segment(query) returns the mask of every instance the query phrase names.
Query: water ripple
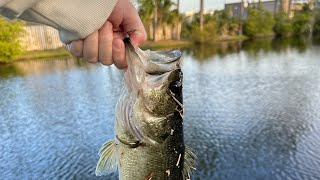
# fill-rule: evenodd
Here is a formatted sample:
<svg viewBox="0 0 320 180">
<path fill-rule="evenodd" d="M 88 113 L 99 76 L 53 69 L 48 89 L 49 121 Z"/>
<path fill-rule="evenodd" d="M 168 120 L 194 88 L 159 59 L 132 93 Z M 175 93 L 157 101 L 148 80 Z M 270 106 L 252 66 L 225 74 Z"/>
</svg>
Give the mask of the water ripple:
<svg viewBox="0 0 320 180">
<path fill-rule="evenodd" d="M 318 58 L 319 47 L 313 45 L 305 53 L 290 48 L 286 51 L 267 51 L 253 54 L 247 50 L 222 56 L 213 56 L 203 60 L 196 61 L 197 54 L 185 52 L 183 64 L 184 75 L 185 131 L 186 144 L 195 149 L 199 159 L 199 166 L 192 179 L 217 179 L 230 180 L 271 179 L 288 180 L 320 178 L 320 100 L 320 62 Z M 0 80 L 0 167 L 1 179 L 117 179 L 117 173 L 104 177 L 95 177 L 94 172 L 98 157 L 97 153 L 101 144 L 113 137 L 114 108 L 121 86 L 121 73 L 114 68 L 86 65 L 76 60 L 67 60 L 19 62 L 15 67 L 17 72 L 3 76 Z"/>
</svg>

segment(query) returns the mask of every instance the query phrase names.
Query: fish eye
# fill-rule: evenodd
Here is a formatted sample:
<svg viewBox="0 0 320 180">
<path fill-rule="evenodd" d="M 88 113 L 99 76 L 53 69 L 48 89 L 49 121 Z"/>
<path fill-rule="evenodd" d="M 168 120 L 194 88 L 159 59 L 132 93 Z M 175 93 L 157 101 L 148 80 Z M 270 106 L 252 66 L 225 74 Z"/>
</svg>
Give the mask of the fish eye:
<svg viewBox="0 0 320 180">
<path fill-rule="evenodd" d="M 176 81 L 172 82 L 169 86 L 170 91 L 174 93 L 175 94 L 179 94 L 181 92 L 182 88 L 182 84 L 181 80 Z"/>
</svg>

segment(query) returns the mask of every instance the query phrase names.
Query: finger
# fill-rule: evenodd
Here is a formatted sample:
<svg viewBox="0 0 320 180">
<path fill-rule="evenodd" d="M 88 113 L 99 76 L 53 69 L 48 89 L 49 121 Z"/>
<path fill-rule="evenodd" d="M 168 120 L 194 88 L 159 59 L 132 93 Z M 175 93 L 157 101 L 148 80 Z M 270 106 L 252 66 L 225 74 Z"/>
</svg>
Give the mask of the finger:
<svg viewBox="0 0 320 180">
<path fill-rule="evenodd" d="M 83 48 L 83 55 L 84 59 L 91 63 L 96 63 L 98 60 L 98 31 L 95 32 L 88 36 L 84 39 Z"/>
<path fill-rule="evenodd" d="M 124 14 L 124 17 L 122 27 L 125 32 L 128 32 L 131 42 L 134 47 L 137 47 L 144 42 L 147 38 L 147 34 L 143 24 L 136 9 L 134 8 L 132 4 L 130 4 L 132 8 L 130 8 L 127 10 L 131 12 L 129 12 Z"/>
<path fill-rule="evenodd" d="M 145 41 L 147 37 L 145 28 L 139 16 L 137 11 L 134 6 L 130 3 L 129 2 L 129 7 L 125 9 L 125 13 L 123 13 L 123 18 L 121 25 L 121 27 L 124 32 L 128 32 L 132 43 L 135 47 L 138 47 L 141 43 Z M 110 20 L 113 24 L 117 24 L 115 23 L 118 22 L 120 17 L 112 14 L 117 12 L 113 12 L 110 16 Z"/>
<path fill-rule="evenodd" d="M 132 31 L 132 33 L 129 32 L 129 36 L 132 44 L 134 47 L 138 47 L 139 46 L 145 41 L 146 41 L 147 37 L 145 29 L 141 30 L 136 30 Z"/>
<path fill-rule="evenodd" d="M 113 38 L 116 39 L 122 39 L 122 40 L 126 38 L 127 36 L 127 32 L 126 34 L 123 30 L 119 29 L 113 29 Z"/>
<path fill-rule="evenodd" d="M 99 58 L 98 58 L 101 63 L 105 65 L 109 65 L 113 64 L 112 55 L 112 49 L 113 35 L 112 24 L 108 21 L 106 21 L 106 22 L 99 31 L 99 48 L 98 46 L 99 54 Z"/>
<path fill-rule="evenodd" d="M 75 40 L 77 41 L 72 41 L 68 49 L 72 55 L 74 55 L 76 57 L 82 57 L 83 53 L 83 40 Z"/>
<path fill-rule="evenodd" d="M 118 69 L 125 69 L 127 67 L 127 63 L 125 57 L 125 48 L 124 43 L 122 39 L 114 39 L 113 42 L 112 49 L 112 53 L 114 64 Z"/>
</svg>

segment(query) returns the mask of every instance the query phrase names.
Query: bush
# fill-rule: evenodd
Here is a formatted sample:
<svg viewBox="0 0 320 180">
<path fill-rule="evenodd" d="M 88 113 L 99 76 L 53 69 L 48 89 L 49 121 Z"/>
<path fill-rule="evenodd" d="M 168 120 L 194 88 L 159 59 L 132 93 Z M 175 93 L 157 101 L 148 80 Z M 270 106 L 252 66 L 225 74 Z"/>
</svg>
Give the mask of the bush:
<svg viewBox="0 0 320 180">
<path fill-rule="evenodd" d="M 232 9 L 228 8 L 224 9 L 226 10 L 218 11 L 216 11 L 214 15 L 217 23 L 218 25 L 218 31 L 219 35 L 224 36 L 235 36 L 239 34 L 240 27 L 240 23 L 241 23 L 240 19 L 232 16 Z"/>
<path fill-rule="evenodd" d="M 284 37 L 290 36 L 293 32 L 293 28 L 291 19 L 289 17 L 286 13 L 282 11 L 283 12 L 279 12 L 275 18 L 275 22 L 274 31 L 276 34 L 276 35 Z"/>
<path fill-rule="evenodd" d="M 312 28 L 313 22 L 313 13 L 311 9 L 309 8 L 308 4 L 304 4 L 302 9 L 300 12 L 296 12 L 293 18 L 293 30 L 295 34 L 307 34 L 311 32 L 313 27 Z"/>
<path fill-rule="evenodd" d="M 314 31 L 315 34 L 320 34 L 320 10 L 319 8 L 315 15 L 315 18 Z"/>
<path fill-rule="evenodd" d="M 309 13 L 299 12 L 301 13 L 296 13 L 293 18 L 293 32 L 296 34 L 306 34 L 310 32 L 311 30 L 311 21 L 312 15 Z"/>
<path fill-rule="evenodd" d="M 22 29 L 23 23 L 21 22 L 15 21 L 11 21 L 9 22 L 4 19 L 0 17 L 0 62 L 4 63 L 9 62 L 19 55 L 23 52 L 23 48 L 21 47 L 19 39 L 20 36 L 24 31 L 23 27 Z"/>
<path fill-rule="evenodd" d="M 196 43 L 211 43 L 215 41 L 217 37 L 217 33 L 218 29 L 217 25 L 215 21 L 210 21 L 206 23 L 205 23 L 202 32 L 198 26 L 194 27 L 193 28 L 191 35 L 192 40 Z"/>
<path fill-rule="evenodd" d="M 245 34 L 250 37 L 252 38 L 253 37 L 268 36 L 273 34 L 273 29 L 275 22 L 271 13 L 265 10 L 264 10 L 260 4 L 258 8 L 250 8 L 248 13 L 248 17 L 244 24 L 245 26 Z"/>
</svg>

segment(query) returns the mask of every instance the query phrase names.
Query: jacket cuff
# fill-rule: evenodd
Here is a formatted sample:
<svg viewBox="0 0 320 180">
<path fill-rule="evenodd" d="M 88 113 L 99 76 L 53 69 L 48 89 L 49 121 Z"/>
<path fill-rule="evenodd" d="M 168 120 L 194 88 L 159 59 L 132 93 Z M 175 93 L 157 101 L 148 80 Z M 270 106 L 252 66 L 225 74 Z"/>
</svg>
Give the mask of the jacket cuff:
<svg viewBox="0 0 320 180">
<path fill-rule="evenodd" d="M 2 10 L 2 13 L 6 15 L 9 19 L 12 19 L 17 17 L 26 10 L 32 7 L 41 0 L 4 0 L 0 2 L 0 6 Z"/>
<path fill-rule="evenodd" d="M 19 18 L 28 21 L 35 22 L 48 25 L 54 27 L 59 31 L 59 35 L 62 42 L 67 43 L 71 42 L 71 41 L 84 38 L 100 28 L 106 21 L 112 12 L 118 0 L 92 0 L 88 1 L 80 0 L 42 0 L 36 4 L 32 8 L 27 10 L 20 15 Z"/>
</svg>

